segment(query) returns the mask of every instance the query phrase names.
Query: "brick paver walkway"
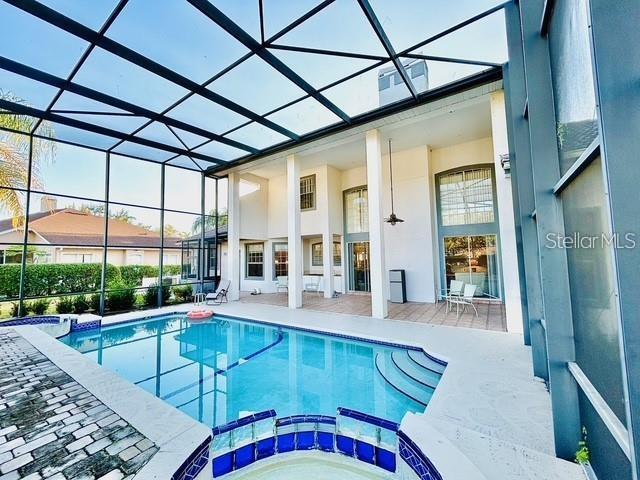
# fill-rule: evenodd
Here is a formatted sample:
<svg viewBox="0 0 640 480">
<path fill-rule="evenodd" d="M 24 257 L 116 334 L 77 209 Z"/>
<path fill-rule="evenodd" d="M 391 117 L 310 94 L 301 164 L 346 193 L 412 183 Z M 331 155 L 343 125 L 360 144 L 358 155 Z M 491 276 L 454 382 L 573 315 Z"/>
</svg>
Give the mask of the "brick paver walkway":
<svg viewBox="0 0 640 480">
<path fill-rule="evenodd" d="M 119 480 L 132 478 L 158 451 L 157 447 L 37 350 L 14 330 L 0 331 L 0 480 L 83 479 Z"/>
</svg>

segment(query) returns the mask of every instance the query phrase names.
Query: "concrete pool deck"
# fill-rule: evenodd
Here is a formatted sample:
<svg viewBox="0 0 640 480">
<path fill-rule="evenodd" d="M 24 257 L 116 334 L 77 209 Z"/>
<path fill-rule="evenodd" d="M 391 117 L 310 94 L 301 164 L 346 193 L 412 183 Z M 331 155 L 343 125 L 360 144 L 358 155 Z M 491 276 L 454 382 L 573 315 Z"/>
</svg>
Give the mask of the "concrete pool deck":
<svg viewBox="0 0 640 480">
<path fill-rule="evenodd" d="M 291 310 L 285 307 L 237 302 L 208 307 L 221 314 L 332 333 L 340 333 L 374 340 L 391 341 L 418 346 L 449 363 L 425 413 L 407 415 L 401 424 L 436 465 L 446 480 L 462 478 L 458 474 L 475 470 L 487 479 L 515 480 L 528 479 L 562 480 L 585 479 L 584 473 L 579 465 L 555 457 L 550 398 L 543 381 L 533 377 L 530 349 L 523 345 L 521 335 L 475 329 L 423 324 L 408 321 L 376 319 L 369 317 L 304 310 Z M 147 312 L 143 315 L 190 310 L 193 305 L 182 305 Z M 103 325 L 141 316 L 137 313 L 104 318 Z M 471 465 L 466 465 L 465 456 Z"/>
</svg>

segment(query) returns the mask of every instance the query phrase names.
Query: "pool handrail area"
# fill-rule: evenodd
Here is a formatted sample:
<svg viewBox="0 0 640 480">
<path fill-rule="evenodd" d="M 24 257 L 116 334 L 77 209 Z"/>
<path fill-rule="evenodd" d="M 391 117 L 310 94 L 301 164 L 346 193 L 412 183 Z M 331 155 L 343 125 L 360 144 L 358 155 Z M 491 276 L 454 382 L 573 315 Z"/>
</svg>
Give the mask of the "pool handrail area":
<svg viewBox="0 0 640 480">
<path fill-rule="evenodd" d="M 212 454 L 212 465 L 213 477 L 217 478 L 250 465 L 256 462 L 282 453 L 313 450 L 341 454 L 380 468 L 388 472 L 397 473 L 401 459 L 421 480 L 442 480 L 442 477 L 433 464 L 415 443 L 400 428 L 400 424 L 346 408 L 338 408 L 336 416 L 318 415 L 299 415 L 277 418 L 275 410 L 269 410 L 244 417 L 224 425 L 213 428 Z"/>
</svg>

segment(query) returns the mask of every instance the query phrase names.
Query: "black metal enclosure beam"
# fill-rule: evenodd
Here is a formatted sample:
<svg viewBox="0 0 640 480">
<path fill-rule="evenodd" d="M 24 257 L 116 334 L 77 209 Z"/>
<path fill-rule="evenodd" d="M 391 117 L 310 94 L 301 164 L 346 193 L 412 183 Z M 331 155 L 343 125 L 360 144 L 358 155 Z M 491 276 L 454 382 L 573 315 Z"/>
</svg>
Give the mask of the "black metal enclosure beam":
<svg viewBox="0 0 640 480">
<path fill-rule="evenodd" d="M 343 111 L 316 90 L 312 86 L 258 42 L 207 0 L 186 0 L 193 6 L 250 50 L 261 58 L 289 80 L 316 100 L 333 113 L 344 121 L 350 123 L 350 117 Z"/>
<path fill-rule="evenodd" d="M 418 93 L 410 78 L 398 57 L 390 41 L 378 19 L 376 14 L 368 0 L 358 0 L 358 1 L 370 24 L 394 65 L 414 99 L 417 99 Z"/>
<path fill-rule="evenodd" d="M 0 55 L 0 68 L 54 87 L 63 88 L 67 91 L 110 106 L 116 108 L 169 125 L 224 144 L 253 153 L 258 153 L 257 149 L 236 141 L 164 115 L 92 89 L 80 85 L 73 82 L 68 82 L 64 79 L 9 59 Z"/>
<path fill-rule="evenodd" d="M 270 44 L 285 35 L 292 30 L 336 1 L 334 0 L 325 0 L 319 4 L 315 7 L 307 12 L 303 15 L 271 37 L 264 42 L 266 45 Z"/>
<path fill-rule="evenodd" d="M 8 3 L 40 19 L 90 43 L 94 43 L 103 49 L 167 80 L 192 92 L 197 93 L 211 101 L 280 133 L 294 140 L 300 138 L 297 134 L 214 92 L 204 87 L 184 76 L 107 37 L 101 37 L 99 33 L 72 19 L 63 15 L 52 9 L 33 0 L 4 0 Z"/>
<path fill-rule="evenodd" d="M 22 104 L 0 99 L 0 108 L 20 114 L 42 119 L 50 121 L 75 128 L 118 139 L 122 139 L 128 137 L 124 133 L 104 127 L 56 114 L 31 107 Z M 145 146 L 181 155 L 189 156 L 215 164 L 225 163 L 213 157 L 179 148 L 151 140 L 134 137 L 129 141 Z"/>
<path fill-rule="evenodd" d="M 417 106 L 485 84 L 502 79 L 502 68 L 492 68 L 466 78 L 460 81 L 427 91 L 418 95 L 417 101 L 411 98 L 353 117 L 351 125 L 341 124 L 335 124 L 302 136 L 299 141 L 282 143 L 266 149 L 255 155 L 250 155 L 228 162 L 223 165 L 209 167 L 204 173 L 213 176 L 228 169 L 260 159 L 270 155 L 282 152 L 296 145 L 300 145 L 391 115 L 413 108 Z"/>
<path fill-rule="evenodd" d="M 313 48 L 278 44 L 270 44 L 267 48 L 272 49 L 298 52 L 342 57 L 378 61 L 389 61 L 389 58 L 384 56 L 355 53 Z"/>
<path fill-rule="evenodd" d="M 462 59 L 448 57 L 434 56 L 410 53 L 405 55 L 406 58 L 418 59 L 441 62 L 449 63 L 464 64 L 481 66 L 492 67 L 501 67 L 502 65 L 497 63 L 491 62 Z"/>
<path fill-rule="evenodd" d="M 397 55 L 401 57 L 406 55 L 406 54 L 433 42 L 447 35 L 463 28 L 479 20 L 499 11 L 512 4 L 515 0 L 508 0 L 476 15 L 438 33 L 404 50 Z"/>
<path fill-rule="evenodd" d="M 106 32 L 117 18 L 127 4 L 129 0 L 120 0 L 100 29 L 98 33 L 100 37 L 104 36 Z M 96 46 L 95 42 L 91 42 L 85 50 L 80 58 L 76 63 L 70 74 L 68 76 L 66 80 L 67 83 L 71 82 L 75 76 Z M 54 105 L 64 92 L 65 88 L 62 86 L 51 101 L 46 109 L 47 112 L 51 111 Z M 36 131 L 42 121 L 39 119 L 34 126 L 32 133 Z"/>
</svg>

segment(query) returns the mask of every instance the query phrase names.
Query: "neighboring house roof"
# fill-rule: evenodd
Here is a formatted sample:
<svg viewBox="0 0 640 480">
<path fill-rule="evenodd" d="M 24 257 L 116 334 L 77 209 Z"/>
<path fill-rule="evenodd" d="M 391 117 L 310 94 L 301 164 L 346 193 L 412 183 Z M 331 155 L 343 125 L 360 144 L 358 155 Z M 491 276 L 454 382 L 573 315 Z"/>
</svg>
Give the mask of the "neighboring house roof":
<svg viewBox="0 0 640 480">
<path fill-rule="evenodd" d="M 29 215 L 29 230 L 36 233 L 49 243 L 54 244 L 85 246 L 101 246 L 103 242 L 104 218 L 93 214 L 72 209 L 66 208 L 44 212 L 40 212 Z M 161 243 L 160 235 L 145 228 L 116 219 L 109 219 L 108 228 L 109 246 L 118 247 L 134 247 L 159 248 Z M 178 237 L 164 237 L 164 247 L 178 247 L 182 239 Z M 0 232 L 13 230 L 12 219 L 2 219 L 0 223 Z"/>
</svg>

